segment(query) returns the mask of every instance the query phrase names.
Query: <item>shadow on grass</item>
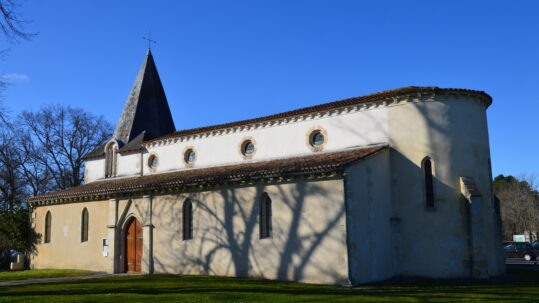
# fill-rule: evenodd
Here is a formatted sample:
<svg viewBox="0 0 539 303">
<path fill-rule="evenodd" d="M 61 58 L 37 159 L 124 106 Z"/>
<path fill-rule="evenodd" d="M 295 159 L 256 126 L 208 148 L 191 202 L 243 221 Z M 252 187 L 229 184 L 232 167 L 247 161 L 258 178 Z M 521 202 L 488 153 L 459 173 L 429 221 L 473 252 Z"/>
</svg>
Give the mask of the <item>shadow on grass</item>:
<svg viewBox="0 0 539 303">
<path fill-rule="evenodd" d="M 532 272 L 524 270 L 511 270 L 508 275 L 495 279 L 482 281 L 472 280 L 395 280 L 361 286 L 357 289 L 340 288 L 336 286 L 317 285 L 250 279 L 199 276 L 180 276 L 166 275 L 144 276 L 126 276 L 22 286 L 0 288 L 0 296 L 5 298 L 26 297 L 38 297 L 43 300 L 48 296 L 71 296 L 132 295 L 136 296 L 161 295 L 184 297 L 192 297 L 204 295 L 214 298 L 247 297 L 254 296 L 262 301 L 279 296 L 302 299 L 326 300 L 341 299 L 346 301 L 351 300 L 384 298 L 388 301 L 392 298 L 427 300 L 434 297 L 439 300 L 444 301 L 471 299 L 490 301 L 499 300 L 509 300 L 515 302 L 535 300 L 539 297 L 539 272 Z"/>
</svg>

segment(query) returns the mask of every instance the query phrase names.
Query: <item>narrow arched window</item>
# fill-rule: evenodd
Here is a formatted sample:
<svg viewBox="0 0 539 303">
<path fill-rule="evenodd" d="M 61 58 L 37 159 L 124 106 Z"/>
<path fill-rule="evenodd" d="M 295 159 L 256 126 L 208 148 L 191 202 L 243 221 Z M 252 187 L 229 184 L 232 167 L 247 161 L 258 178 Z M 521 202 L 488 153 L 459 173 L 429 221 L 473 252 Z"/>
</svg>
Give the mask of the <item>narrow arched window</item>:
<svg viewBox="0 0 539 303">
<path fill-rule="evenodd" d="M 192 204 L 190 200 L 186 199 L 183 204 L 183 210 L 182 208 L 183 214 L 183 240 L 188 240 L 193 238 L 193 223 L 192 208 Z"/>
<path fill-rule="evenodd" d="M 50 243 L 51 239 L 51 225 L 52 217 L 50 212 L 49 210 L 46 214 L 45 219 L 45 223 L 44 242 L 46 243 Z"/>
<path fill-rule="evenodd" d="M 259 218 L 260 224 L 260 239 L 267 238 L 271 237 L 272 233 L 272 201 L 267 193 L 263 193 L 260 200 Z"/>
<path fill-rule="evenodd" d="M 82 212 L 81 221 L 81 242 L 86 242 L 88 241 L 88 237 L 89 219 L 89 214 L 87 208 L 84 208 Z"/>
<path fill-rule="evenodd" d="M 425 204 L 427 208 L 434 208 L 434 188 L 433 169 L 432 160 L 428 157 L 423 160 L 422 165 L 423 172 L 424 178 L 424 184 L 425 190 L 424 188 L 425 196 Z"/>
<path fill-rule="evenodd" d="M 106 158 L 105 163 L 105 176 L 106 178 L 113 177 L 116 175 L 117 158 L 116 153 L 117 155 L 117 147 L 115 143 L 111 142 L 106 146 L 105 153 Z"/>
</svg>

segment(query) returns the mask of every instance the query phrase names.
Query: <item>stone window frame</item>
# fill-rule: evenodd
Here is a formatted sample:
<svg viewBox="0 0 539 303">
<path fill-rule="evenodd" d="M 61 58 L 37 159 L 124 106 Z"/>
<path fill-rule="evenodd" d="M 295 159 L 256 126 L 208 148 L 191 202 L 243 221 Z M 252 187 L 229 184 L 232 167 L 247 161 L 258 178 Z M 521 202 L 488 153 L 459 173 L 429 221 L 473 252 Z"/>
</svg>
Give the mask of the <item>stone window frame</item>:
<svg viewBox="0 0 539 303">
<path fill-rule="evenodd" d="M 312 152 L 318 152 L 323 151 L 328 142 L 328 134 L 326 130 L 322 127 L 320 126 L 315 126 L 310 129 L 307 133 L 306 138 L 306 144 Z M 320 132 L 324 137 L 324 141 L 322 145 L 317 146 L 313 144 L 313 137 L 315 133 Z"/>
<path fill-rule="evenodd" d="M 52 241 L 52 217 L 51 210 L 49 209 L 47 209 L 44 220 L 44 226 L 43 243 L 46 244 L 50 244 Z"/>
<path fill-rule="evenodd" d="M 240 145 L 239 144 L 239 149 L 238 149 L 240 154 L 244 160 L 249 160 L 253 158 L 257 151 L 257 145 L 256 141 L 253 137 L 249 136 L 243 138 Z M 253 152 L 250 154 L 245 154 L 244 152 L 244 148 L 247 143 L 249 141 L 253 144 L 254 148 Z"/>
<path fill-rule="evenodd" d="M 193 200 L 189 197 L 183 201 L 182 208 L 182 240 L 185 241 L 193 240 L 193 204 Z"/>
<path fill-rule="evenodd" d="M 160 163 L 160 159 L 158 154 L 153 152 L 149 154 L 147 160 L 146 159 L 146 164 L 150 172 L 155 172 Z M 157 160 L 157 164 L 153 167 L 150 165 L 150 161 L 154 156 Z"/>
<path fill-rule="evenodd" d="M 436 166 L 435 162 L 431 156 L 425 156 L 421 161 L 421 166 L 420 164 L 421 169 L 422 181 L 422 196 L 423 206 L 425 210 L 430 211 L 435 211 L 437 207 L 436 198 Z M 428 195 L 427 186 L 427 178 L 425 170 L 425 164 L 427 160 L 430 161 L 432 182 L 431 186 L 432 194 L 432 205 L 429 203 L 427 195 Z"/>
<path fill-rule="evenodd" d="M 273 226 L 272 222 L 273 220 L 272 213 L 273 203 L 271 198 L 267 192 L 263 192 L 260 196 L 258 200 L 259 210 L 259 239 L 267 239 L 273 237 Z"/>
<path fill-rule="evenodd" d="M 198 152 L 194 146 L 188 146 L 183 149 L 182 158 L 183 162 L 186 167 L 194 167 L 195 164 L 198 159 Z M 195 158 L 193 162 L 188 162 L 187 159 L 187 153 L 189 150 L 193 151 L 195 154 Z"/>
<path fill-rule="evenodd" d="M 106 144 L 104 149 L 105 155 L 104 172 L 105 178 L 109 178 L 116 177 L 117 173 L 117 168 L 119 144 L 116 140 L 112 139 Z M 112 149 L 111 153 L 108 149 Z"/>
<path fill-rule="evenodd" d="M 87 208 L 88 207 L 83 207 L 83 209 L 81 213 L 81 243 L 87 243 L 89 240 L 89 212 Z M 85 216 L 86 214 L 86 218 Z"/>
</svg>

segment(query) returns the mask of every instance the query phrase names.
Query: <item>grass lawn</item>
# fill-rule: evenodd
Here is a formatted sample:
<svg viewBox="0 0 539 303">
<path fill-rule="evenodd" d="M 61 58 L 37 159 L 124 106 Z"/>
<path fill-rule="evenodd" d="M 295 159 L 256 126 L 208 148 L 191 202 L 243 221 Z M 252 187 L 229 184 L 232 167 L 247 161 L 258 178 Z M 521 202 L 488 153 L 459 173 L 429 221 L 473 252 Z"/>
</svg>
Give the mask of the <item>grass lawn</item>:
<svg viewBox="0 0 539 303">
<path fill-rule="evenodd" d="M 376 301 L 395 302 L 420 302 L 491 301 L 520 302 L 539 301 L 539 271 L 521 270 L 509 270 L 507 277 L 488 281 L 460 282 L 456 281 L 442 282 L 429 281 L 417 282 L 391 282 L 379 284 L 366 285 L 359 289 L 346 289 L 333 286 L 325 286 L 247 279 L 200 276 L 169 276 L 165 275 L 143 276 L 122 276 L 45 284 L 8 287 L 0 287 L 0 302 L 157 302 L 327 302 L 369 302 Z"/>
<path fill-rule="evenodd" d="M 89 275 L 95 272 L 80 270 L 50 270 L 46 269 L 44 270 L 36 270 L 14 271 L 0 271 L 0 282 L 10 281 L 15 280 L 24 280 L 46 278 L 68 277 L 79 276 L 84 276 Z"/>
</svg>

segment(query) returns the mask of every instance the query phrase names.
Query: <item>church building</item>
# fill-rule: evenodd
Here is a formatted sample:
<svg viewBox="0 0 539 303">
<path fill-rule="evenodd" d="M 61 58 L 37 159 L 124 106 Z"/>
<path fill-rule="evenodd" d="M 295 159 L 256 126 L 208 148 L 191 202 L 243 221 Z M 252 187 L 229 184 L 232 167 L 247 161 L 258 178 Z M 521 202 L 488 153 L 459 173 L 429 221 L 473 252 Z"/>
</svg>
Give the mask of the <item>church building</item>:
<svg viewBox="0 0 539 303">
<path fill-rule="evenodd" d="M 152 54 L 149 50 L 128 97 L 113 135 L 107 143 L 85 156 L 85 185 L 30 198 L 32 227 L 43 237 L 31 259 L 31 268 L 82 269 L 114 273 L 180 274 L 249 277 L 326 284 L 356 284 L 398 277 L 464 278 L 486 278 L 503 274 L 505 270 L 501 240 L 499 207 L 493 196 L 486 111 L 493 99 L 483 91 L 433 87 L 405 87 L 236 122 L 177 131 L 167 101 Z"/>
</svg>

